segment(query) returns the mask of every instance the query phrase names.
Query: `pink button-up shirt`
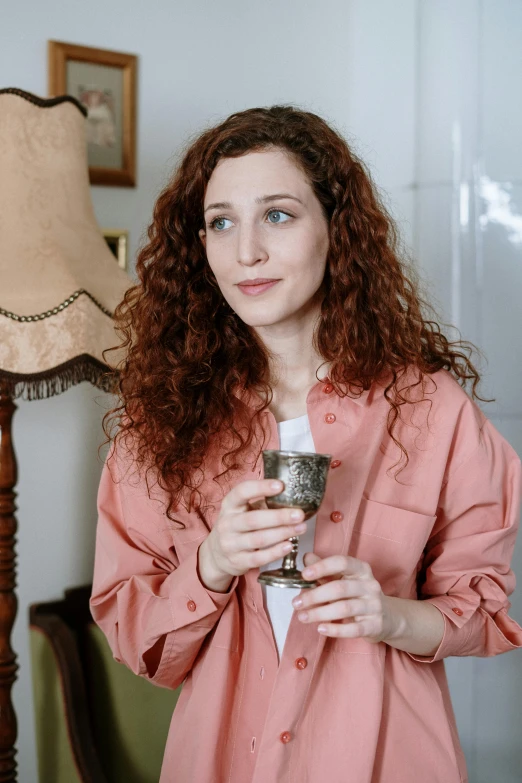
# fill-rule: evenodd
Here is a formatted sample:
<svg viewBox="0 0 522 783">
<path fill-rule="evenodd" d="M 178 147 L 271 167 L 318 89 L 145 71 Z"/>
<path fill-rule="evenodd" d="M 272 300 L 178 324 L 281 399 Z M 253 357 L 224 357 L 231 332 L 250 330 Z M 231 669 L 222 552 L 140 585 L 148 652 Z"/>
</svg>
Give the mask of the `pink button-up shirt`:
<svg viewBox="0 0 522 783">
<path fill-rule="evenodd" d="M 301 624 L 293 614 L 280 664 L 270 623 L 264 608 L 258 568 L 234 579 L 227 594 L 208 591 L 198 576 L 198 550 L 221 508 L 210 473 L 205 482 L 210 503 L 199 511 L 179 508 L 175 518 L 185 522 L 185 530 L 167 519 L 162 494 L 156 486 L 149 497 L 143 480 L 128 469 L 133 459 L 119 447 L 109 467 L 104 467 L 98 498 L 99 516 L 91 611 L 106 635 L 116 659 L 157 685 L 174 689 L 183 684 L 170 729 L 159 783 L 373 783 L 460 783 L 468 779 L 449 694 L 443 660 L 446 656 L 493 656 L 522 646 L 522 628 L 507 615 L 516 579 L 510 565 L 519 519 L 521 466 L 517 454 L 446 371 L 434 373 L 425 394 L 430 402 L 402 406 L 403 423 L 395 431 L 409 452 L 409 463 L 395 481 L 393 466 L 401 454 L 385 430 L 389 406 L 378 384 L 358 400 L 338 397 L 328 384 L 316 383 L 307 394 L 307 410 L 316 451 L 331 454 L 337 465 L 329 471 L 324 499 L 317 515 L 314 550 L 322 558 L 338 552 L 369 562 L 386 595 L 431 601 L 444 615 L 445 631 L 440 646 L 433 657 L 415 656 L 381 643 L 321 636 L 315 624 Z M 262 459 L 253 459 L 231 478 L 230 487 L 248 478 L 262 478 Z M 275 417 L 266 410 L 270 440 L 265 448 L 279 448 Z"/>
</svg>

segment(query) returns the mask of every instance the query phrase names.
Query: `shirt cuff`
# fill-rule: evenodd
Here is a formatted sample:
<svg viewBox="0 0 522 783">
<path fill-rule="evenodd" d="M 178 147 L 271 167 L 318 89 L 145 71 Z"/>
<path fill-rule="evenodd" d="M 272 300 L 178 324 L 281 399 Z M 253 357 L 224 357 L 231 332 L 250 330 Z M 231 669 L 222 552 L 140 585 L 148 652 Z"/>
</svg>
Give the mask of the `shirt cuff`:
<svg viewBox="0 0 522 783">
<path fill-rule="evenodd" d="M 468 595 L 453 596 L 449 595 L 436 596 L 425 599 L 440 610 L 444 618 L 444 635 L 433 656 L 420 656 L 407 653 L 412 659 L 422 663 L 432 663 L 450 656 L 466 656 L 471 655 L 486 657 L 497 655 L 522 646 L 522 630 L 518 624 L 508 616 L 505 609 L 498 611 L 494 618 L 480 606 L 480 597 L 475 593 Z"/>
<path fill-rule="evenodd" d="M 240 577 L 235 576 L 227 592 L 223 593 L 211 591 L 205 587 L 200 578 L 198 570 L 198 547 L 194 552 L 181 562 L 173 574 L 172 588 L 169 597 L 172 620 L 172 629 L 176 630 L 195 623 L 201 628 L 212 629 L 217 621 L 216 614 L 220 615 L 233 595 Z"/>
</svg>

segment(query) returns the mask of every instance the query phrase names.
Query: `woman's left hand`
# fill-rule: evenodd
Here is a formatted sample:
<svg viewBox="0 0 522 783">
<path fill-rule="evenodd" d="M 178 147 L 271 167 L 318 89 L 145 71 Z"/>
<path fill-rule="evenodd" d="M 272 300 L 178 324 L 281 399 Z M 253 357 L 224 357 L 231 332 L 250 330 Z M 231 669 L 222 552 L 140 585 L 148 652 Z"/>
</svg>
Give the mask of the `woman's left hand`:
<svg viewBox="0 0 522 783">
<path fill-rule="evenodd" d="M 328 636 L 347 638 L 363 637 L 372 644 L 383 641 L 392 635 L 394 623 L 393 613 L 379 583 L 374 577 L 370 565 L 365 562 L 349 556 L 335 555 L 322 559 L 313 553 L 306 553 L 304 557 L 305 568 L 303 574 L 304 578 L 320 582 L 318 587 L 303 589 L 298 597 L 293 600 L 293 605 L 298 613 L 298 619 L 305 623 L 320 623 L 318 631 Z M 307 569 L 313 566 L 312 572 L 308 573 Z"/>
</svg>

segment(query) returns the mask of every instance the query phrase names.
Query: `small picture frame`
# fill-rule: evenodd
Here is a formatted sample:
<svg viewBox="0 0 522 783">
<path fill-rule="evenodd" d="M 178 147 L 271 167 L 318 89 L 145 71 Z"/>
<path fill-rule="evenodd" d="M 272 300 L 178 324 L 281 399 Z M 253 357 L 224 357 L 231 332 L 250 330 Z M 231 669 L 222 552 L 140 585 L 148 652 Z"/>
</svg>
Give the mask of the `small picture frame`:
<svg viewBox="0 0 522 783">
<path fill-rule="evenodd" d="M 117 229 L 103 229 L 102 232 L 105 240 L 117 260 L 120 267 L 126 271 L 127 271 L 128 241 L 128 231 Z"/>
<path fill-rule="evenodd" d="M 74 96 L 87 110 L 86 129 L 90 184 L 102 185 L 136 187 L 136 85 L 137 59 L 135 55 L 50 40 L 48 44 L 49 80 L 49 96 L 54 97 L 66 94 Z"/>
</svg>

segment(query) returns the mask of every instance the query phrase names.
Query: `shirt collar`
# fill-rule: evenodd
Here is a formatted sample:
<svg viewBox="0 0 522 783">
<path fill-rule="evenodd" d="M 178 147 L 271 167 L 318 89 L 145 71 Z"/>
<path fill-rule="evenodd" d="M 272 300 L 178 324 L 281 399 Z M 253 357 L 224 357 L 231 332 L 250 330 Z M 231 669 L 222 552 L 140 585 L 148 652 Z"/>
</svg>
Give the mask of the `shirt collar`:
<svg viewBox="0 0 522 783">
<path fill-rule="evenodd" d="M 237 386 L 233 393 L 237 397 L 243 401 L 247 406 L 256 407 L 262 402 L 258 394 L 252 390 Z M 370 393 L 376 384 L 373 383 L 369 390 L 363 390 L 359 397 L 346 396 L 354 403 L 361 407 L 366 407 L 370 402 Z M 329 396 L 323 392 L 323 387 L 328 383 L 328 379 L 316 383 L 311 389 L 309 395 L 316 397 L 320 395 L 326 398 Z"/>
<path fill-rule="evenodd" d="M 373 386 L 368 389 L 363 391 L 359 397 L 350 397 L 354 403 L 362 407 L 366 407 L 369 403 L 369 396 Z"/>
</svg>

